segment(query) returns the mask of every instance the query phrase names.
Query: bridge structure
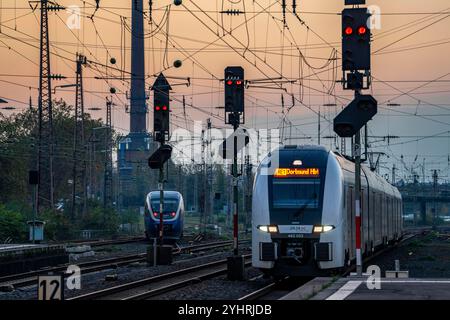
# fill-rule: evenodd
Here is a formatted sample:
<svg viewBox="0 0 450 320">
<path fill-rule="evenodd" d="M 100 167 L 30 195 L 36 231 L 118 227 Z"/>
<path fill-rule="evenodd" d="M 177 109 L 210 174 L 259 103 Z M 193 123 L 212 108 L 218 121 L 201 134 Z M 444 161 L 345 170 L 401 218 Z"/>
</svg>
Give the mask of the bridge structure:
<svg viewBox="0 0 450 320">
<path fill-rule="evenodd" d="M 408 188 L 408 190 L 403 190 L 399 188 L 402 195 L 404 208 L 404 214 L 411 213 L 411 209 L 413 211 L 415 224 L 429 224 L 430 222 L 427 217 L 428 217 L 427 212 L 431 212 L 432 219 L 439 216 L 439 214 L 445 206 L 445 204 L 450 204 L 450 190 L 445 186 L 440 186 L 438 190 L 434 191 L 432 187 L 426 186 L 422 186 L 419 184 L 414 188 Z M 419 206 L 418 217 L 416 207 Z"/>
</svg>

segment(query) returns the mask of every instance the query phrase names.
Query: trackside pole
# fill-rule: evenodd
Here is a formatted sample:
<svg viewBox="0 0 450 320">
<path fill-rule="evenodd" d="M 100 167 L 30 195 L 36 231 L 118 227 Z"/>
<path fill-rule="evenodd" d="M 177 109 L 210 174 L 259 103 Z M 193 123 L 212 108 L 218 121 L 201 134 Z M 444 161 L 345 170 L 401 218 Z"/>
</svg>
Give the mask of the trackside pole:
<svg viewBox="0 0 450 320">
<path fill-rule="evenodd" d="M 244 79 L 244 71 L 242 67 L 227 67 L 225 70 L 224 84 L 225 102 L 225 124 L 231 124 L 233 127 L 233 138 L 229 140 L 229 145 L 233 143 L 233 148 L 232 167 L 231 171 L 233 188 L 233 255 L 227 258 L 227 278 L 230 280 L 244 280 L 246 276 L 245 273 L 245 261 L 243 255 L 239 255 L 238 238 L 239 221 L 238 216 L 239 207 L 238 181 L 240 174 L 238 168 L 238 142 L 237 131 L 241 123 L 245 123 L 245 117 L 244 94 L 245 90 Z M 226 144 L 227 138 L 222 146 L 225 147 L 223 157 L 227 160 Z"/>
<path fill-rule="evenodd" d="M 238 186 L 237 153 L 237 137 L 234 137 L 234 144 L 233 167 L 233 239 L 234 237 L 233 249 L 234 255 L 237 256 L 238 254 Z M 235 132 L 237 130 L 238 124 L 234 123 L 234 128 Z"/>
<path fill-rule="evenodd" d="M 156 266 L 157 264 L 157 239 L 155 238 L 153 238 L 153 266 Z"/>
<path fill-rule="evenodd" d="M 362 276 L 362 266 L 361 243 L 361 181 L 361 140 L 360 131 L 359 129 L 355 135 L 354 154 L 355 152 L 355 225 L 356 259 L 356 270 L 358 276 Z M 358 91 L 355 91 L 355 96 L 359 95 Z"/>
<path fill-rule="evenodd" d="M 377 108 L 378 104 L 374 96 L 361 94 L 361 91 L 371 88 L 371 23 L 370 19 L 371 15 L 367 8 L 358 7 L 365 4 L 366 0 L 345 0 L 345 5 L 354 7 L 344 9 L 341 15 L 342 19 L 341 23 L 342 37 L 342 68 L 343 76 L 342 78 L 343 90 L 354 90 L 355 99 L 340 112 L 334 119 L 334 131 L 341 137 L 346 138 L 355 137 L 353 150 L 355 166 L 355 244 L 356 266 L 357 275 L 362 277 L 362 272 L 363 266 L 361 248 L 361 223 L 362 217 L 361 212 L 362 208 L 361 201 L 361 130 L 377 113 Z M 367 152 L 367 140 L 366 142 L 366 154 Z"/>
<path fill-rule="evenodd" d="M 163 218 L 164 198 L 164 175 L 163 166 L 161 166 L 160 171 L 159 184 L 160 196 L 159 215 L 159 243 L 162 247 L 163 243 Z"/>
</svg>

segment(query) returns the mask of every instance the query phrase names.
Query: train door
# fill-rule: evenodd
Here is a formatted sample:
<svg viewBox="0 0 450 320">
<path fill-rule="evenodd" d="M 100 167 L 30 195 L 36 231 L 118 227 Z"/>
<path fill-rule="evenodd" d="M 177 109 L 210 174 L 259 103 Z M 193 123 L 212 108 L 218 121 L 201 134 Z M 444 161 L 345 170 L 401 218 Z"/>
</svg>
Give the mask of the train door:
<svg viewBox="0 0 450 320">
<path fill-rule="evenodd" d="M 343 228 L 342 232 L 344 233 L 344 247 L 347 251 L 349 247 L 350 248 L 351 237 L 349 236 L 350 224 L 349 204 L 350 204 L 349 192 L 349 188 L 345 185 L 344 184 L 343 191 L 344 189 L 343 198 L 343 215 L 344 221 Z"/>
<path fill-rule="evenodd" d="M 394 199 L 394 204 L 395 202 L 394 208 L 395 208 L 394 212 L 395 210 L 394 219 L 394 235 L 398 235 L 398 199 Z"/>
<path fill-rule="evenodd" d="M 388 227 L 390 240 L 391 239 L 393 238 L 393 225 L 394 227 L 393 218 L 394 217 L 393 210 L 393 198 L 389 197 L 389 209 L 388 211 L 389 223 Z"/>
<path fill-rule="evenodd" d="M 395 210 L 395 199 L 393 198 L 391 198 L 391 213 L 390 211 L 391 219 L 391 239 L 394 239 L 395 231 L 395 217 L 396 219 Z"/>
<path fill-rule="evenodd" d="M 371 246 L 375 246 L 375 192 L 371 192 L 369 196 L 369 242 Z"/>
<path fill-rule="evenodd" d="M 376 193 L 374 199 L 375 197 L 375 206 L 374 210 L 375 214 L 374 218 L 375 222 L 374 224 L 375 226 L 375 244 L 376 246 L 380 244 L 381 244 L 381 234 L 382 230 L 381 226 L 382 224 L 381 205 L 381 195 L 378 193 Z"/>
<path fill-rule="evenodd" d="M 390 239 L 390 229 L 391 225 L 390 216 L 390 197 L 386 196 L 386 222 L 387 220 L 386 227 L 386 234 L 388 239 Z"/>
</svg>

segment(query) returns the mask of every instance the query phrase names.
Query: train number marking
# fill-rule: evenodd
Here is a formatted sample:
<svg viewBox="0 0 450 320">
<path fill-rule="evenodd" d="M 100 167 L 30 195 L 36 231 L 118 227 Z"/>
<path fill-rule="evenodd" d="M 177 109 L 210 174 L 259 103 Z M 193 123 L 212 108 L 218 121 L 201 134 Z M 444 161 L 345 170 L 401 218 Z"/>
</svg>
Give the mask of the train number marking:
<svg viewBox="0 0 450 320">
<path fill-rule="evenodd" d="M 311 225 L 280 225 L 278 226 L 280 234 L 281 233 L 296 234 L 308 234 L 312 233 L 313 229 L 313 226 Z"/>
</svg>

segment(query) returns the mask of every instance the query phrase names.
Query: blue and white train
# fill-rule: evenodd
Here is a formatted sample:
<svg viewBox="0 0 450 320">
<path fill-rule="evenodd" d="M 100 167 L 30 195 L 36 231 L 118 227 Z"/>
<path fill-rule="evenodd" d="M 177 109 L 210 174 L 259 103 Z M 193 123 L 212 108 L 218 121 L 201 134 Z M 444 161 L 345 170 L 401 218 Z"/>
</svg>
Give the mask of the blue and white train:
<svg viewBox="0 0 450 320">
<path fill-rule="evenodd" d="M 269 154 L 261 163 L 257 170 L 253 190 L 252 219 L 252 264 L 267 274 L 275 276 L 315 276 L 332 273 L 342 270 L 352 263 L 355 258 L 355 190 L 354 163 L 339 155 L 320 146 L 284 146 Z M 361 243 L 362 255 L 369 255 L 380 247 L 397 240 L 402 236 L 402 199 L 398 190 L 383 178 L 363 165 L 361 180 L 361 206 L 362 210 Z"/>
<path fill-rule="evenodd" d="M 184 220 L 184 202 L 181 193 L 174 191 L 164 191 L 163 220 L 163 238 L 172 242 L 178 240 L 183 236 Z M 147 239 L 158 238 L 159 234 L 160 216 L 159 212 L 160 206 L 160 191 L 152 191 L 146 197 L 144 218 L 145 224 L 145 232 Z"/>
</svg>

